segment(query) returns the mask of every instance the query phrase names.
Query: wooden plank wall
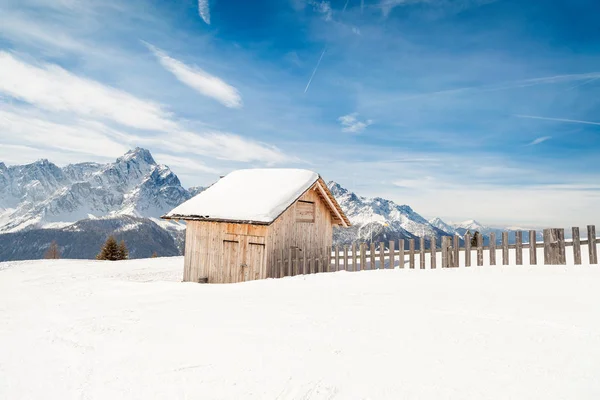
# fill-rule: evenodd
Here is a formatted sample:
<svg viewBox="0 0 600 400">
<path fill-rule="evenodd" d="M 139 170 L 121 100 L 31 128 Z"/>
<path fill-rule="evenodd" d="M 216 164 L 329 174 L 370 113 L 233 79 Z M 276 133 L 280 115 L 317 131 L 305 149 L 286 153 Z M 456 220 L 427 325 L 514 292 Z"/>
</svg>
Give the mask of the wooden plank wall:
<svg viewBox="0 0 600 400">
<path fill-rule="evenodd" d="M 329 255 L 326 251 L 327 247 L 332 246 L 333 220 L 330 210 L 315 190 L 311 189 L 298 199 L 302 202 L 313 202 L 315 206 L 314 222 L 303 222 L 297 220 L 298 202 L 293 205 L 268 227 L 266 235 L 267 265 L 268 276 L 274 277 L 277 270 L 277 259 L 282 250 L 295 249 L 299 257 L 303 257 L 303 251 L 313 257 L 323 259 Z M 306 203 L 303 203 L 300 208 L 304 208 Z M 311 254 L 316 252 L 320 254 Z"/>
<path fill-rule="evenodd" d="M 229 279 L 236 281 L 269 277 L 277 278 L 295 275 L 345 270 L 352 271 L 406 267 L 414 269 L 435 268 L 438 253 L 435 238 L 429 239 L 429 250 L 422 246 L 416 252 L 414 239 L 393 241 L 387 243 L 354 243 L 350 246 L 337 246 L 333 252 L 331 246 L 298 249 L 291 247 L 279 248 L 270 260 L 272 271 L 267 270 L 266 256 L 267 246 L 263 255 L 257 246 L 262 238 L 268 244 L 268 227 L 263 226 L 192 221 L 187 224 L 184 272 L 184 280 L 196 282 L 207 276 L 209 283 Z M 441 257 L 441 268 L 464 267 L 471 267 L 471 251 L 476 253 L 476 265 L 483 266 L 487 260 L 491 266 L 496 265 L 496 250 L 501 251 L 503 265 L 509 264 L 509 249 L 515 249 L 513 264 L 522 265 L 524 248 L 529 252 L 529 265 L 538 265 L 537 249 L 544 249 L 544 265 L 566 265 L 568 247 L 572 248 L 573 262 L 577 265 L 587 261 L 591 264 L 598 264 L 597 247 L 597 240 L 595 236 L 595 226 L 589 225 L 585 240 L 580 237 L 579 228 L 572 228 L 572 240 L 565 240 L 564 229 L 544 229 L 544 242 L 535 242 L 536 231 L 529 231 L 527 235 L 516 233 L 514 244 L 508 244 L 508 233 L 503 231 L 501 248 L 497 247 L 495 241 L 483 246 L 483 237 L 478 237 L 476 249 L 471 247 L 470 239 L 464 241 L 464 247 L 458 247 L 461 240 L 458 236 L 442 238 Z M 244 238 L 246 248 L 252 240 L 255 247 L 251 250 L 240 247 L 240 252 L 250 254 L 248 260 L 257 265 L 263 260 L 261 267 L 255 270 L 249 269 L 237 278 L 227 278 L 220 266 L 232 259 L 239 263 L 241 255 L 232 253 L 234 246 L 225 251 L 226 242 Z M 587 259 L 583 259 L 582 246 L 586 246 Z M 419 266 L 416 265 L 417 252 L 419 257 Z M 256 273 L 254 278 L 247 275 Z M 201 258 L 203 263 L 196 263 Z M 524 237 L 529 239 L 525 244 Z M 196 264 L 201 267 L 194 268 Z"/>
</svg>

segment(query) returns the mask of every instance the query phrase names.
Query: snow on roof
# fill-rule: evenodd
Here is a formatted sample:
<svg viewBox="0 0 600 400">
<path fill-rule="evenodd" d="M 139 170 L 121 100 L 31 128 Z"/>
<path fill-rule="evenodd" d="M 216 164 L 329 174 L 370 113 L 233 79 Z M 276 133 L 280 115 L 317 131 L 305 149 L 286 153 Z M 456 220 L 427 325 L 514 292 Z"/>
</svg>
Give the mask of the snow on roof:
<svg viewBox="0 0 600 400">
<path fill-rule="evenodd" d="M 192 217 L 210 220 L 237 221 L 265 223 L 272 222 L 319 179 L 319 175 L 312 171 L 300 169 L 245 169 L 232 172 L 201 193 L 177 207 L 167 214 L 164 218 L 179 218 L 183 219 Z"/>
</svg>

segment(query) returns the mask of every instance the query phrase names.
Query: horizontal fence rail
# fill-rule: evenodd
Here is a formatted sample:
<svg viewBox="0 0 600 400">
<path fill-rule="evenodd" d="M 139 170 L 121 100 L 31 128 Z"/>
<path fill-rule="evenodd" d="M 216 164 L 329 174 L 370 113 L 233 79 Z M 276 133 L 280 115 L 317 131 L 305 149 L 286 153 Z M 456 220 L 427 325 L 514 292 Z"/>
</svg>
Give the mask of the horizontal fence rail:
<svg viewBox="0 0 600 400">
<path fill-rule="evenodd" d="M 483 236 L 478 234 L 473 247 L 471 235 L 467 234 L 462 237 L 456 236 L 442 236 L 440 241 L 441 247 L 437 247 L 438 238 L 432 236 L 427 242 L 425 238 L 418 238 L 419 249 L 416 249 L 416 240 L 412 239 L 375 243 L 356 243 L 328 248 L 324 251 L 293 249 L 275 256 L 274 267 L 270 276 L 275 278 L 324 272 L 349 271 L 402 268 L 417 269 L 425 269 L 428 265 L 430 269 L 483 266 L 486 260 L 490 266 L 510 264 L 511 254 L 508 250 L 515 250 L 512 257 L 515 265 L 523 265 L 524 250 L 529 253 L 529 265 L 537 265 L 540 260 L 542 265 L 566 265 L 567 248 L 571 248 L 572 260 L 575 265 L 582 265 L 582 245 L 587 247 L 587 260 L 589 264 L 598 264 L 597 245 L 600 241 L 596 236 L 595 225 L 588 225 L 586 239 L 581 239 L 579 228 L 572 228 L 572 240 L 565 240 L 564 229 L 544 229 L 542 242 L 536 241 L 536 230 L 526 232 L 520 231 L 515 232 L 515 243 L 509 245 L 508 232 L 502 232 L 500 245 L 496 243 L 496 233 L 490 233 L 488 246 L 483 245 Z M 538 259 L 537 249 L 543 249 L 543 260 Z M 441 259 L 441 265 L 438 265 L 438 255 Z"/>
</svg>

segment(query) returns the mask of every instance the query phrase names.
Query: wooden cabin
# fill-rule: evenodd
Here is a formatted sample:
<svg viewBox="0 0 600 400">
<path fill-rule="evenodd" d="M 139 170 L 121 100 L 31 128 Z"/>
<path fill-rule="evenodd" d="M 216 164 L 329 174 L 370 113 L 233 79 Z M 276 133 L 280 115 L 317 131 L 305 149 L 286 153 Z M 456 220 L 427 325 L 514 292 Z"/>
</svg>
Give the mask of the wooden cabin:
<svg viewBox="0 0 600 400">
<path fill-rule="evenodd" d="M 231 283 L 276 277 L 276 258 L 292 250 L 310 252 L 311 256 L 329 257 L 326 248 L 332 245 L 333 225 L 348 227 L 350 222 L 320 176 L 312 171 L 297 169 L 247 169 L 235 171 L 225 176 L 201 193 L 177 207 L 162 218 L 187 221 L 185 245 L 184 281 L 215 283 Z"/>
</svg>

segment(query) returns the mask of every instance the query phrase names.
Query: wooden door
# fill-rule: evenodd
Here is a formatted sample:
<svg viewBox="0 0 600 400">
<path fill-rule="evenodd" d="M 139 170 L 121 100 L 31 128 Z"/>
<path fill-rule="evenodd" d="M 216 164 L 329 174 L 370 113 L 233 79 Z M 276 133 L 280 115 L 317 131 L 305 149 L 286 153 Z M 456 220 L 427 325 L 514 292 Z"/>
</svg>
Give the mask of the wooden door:
<svg viewBox="0 0 600 400">
<path fill-rule="evenodd" d="M 265 259 L 265 249 L 264 238 L 260 237 L 248 237 L 247 241 L 247 245 L 245 253 L 245 262 L 244 281 L 255 280 L 266 277 L 263 272 L 266 268 Z"/>
<path fill-rule="evenodd" d="M 223 242 L 223 252 L 222 263 L 218 277 L 215 281 L 221 283 L 233 283 L 254 280 L 266 277 L 265 248 L 265 238 L 261 236 L 254 236 L 227 234 Z"/>
<path fill-rule="evenodd" d="M 238 235 L 232 235 L 223 241 L 223 252 L 221 268 L 218 269 L 214 282 L 217 283 L 226 283 L 237 282 L 239 265 L 240 265 L 241 252 L 240 239 Z"/>
</svg>

